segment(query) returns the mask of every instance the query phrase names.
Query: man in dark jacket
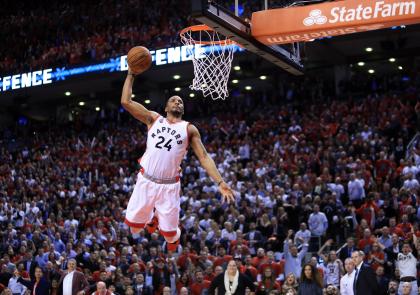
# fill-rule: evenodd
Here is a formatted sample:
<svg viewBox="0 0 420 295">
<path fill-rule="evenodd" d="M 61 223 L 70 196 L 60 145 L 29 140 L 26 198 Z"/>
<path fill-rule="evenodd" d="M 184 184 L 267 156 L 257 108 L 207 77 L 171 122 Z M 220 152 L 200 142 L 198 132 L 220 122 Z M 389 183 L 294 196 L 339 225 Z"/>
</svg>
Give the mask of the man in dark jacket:
<svg viewBox="0 0 420 295">
<path fill-rule="evenodd" d="M 353 290 L 355 295 L 377 295 L 379 290 L 375 274 L 372 268 L 363 264 L 364 257 L 365 255 L 363 251 L 354 251 L 352 254 L 352 259 L 355 265 L 355 277 L 353 286 Z"/>
<path fill-rule="evenodd" d="M 64 294 L 81 295 L 88 294 L 89 290 L 89 285 L 83 273 L 76 270 L 76 260 L 72 258 L 68 260 L 67 266 L 68 268 L 62 275 L 59 281 L 58 294 Z"/>
</svg>

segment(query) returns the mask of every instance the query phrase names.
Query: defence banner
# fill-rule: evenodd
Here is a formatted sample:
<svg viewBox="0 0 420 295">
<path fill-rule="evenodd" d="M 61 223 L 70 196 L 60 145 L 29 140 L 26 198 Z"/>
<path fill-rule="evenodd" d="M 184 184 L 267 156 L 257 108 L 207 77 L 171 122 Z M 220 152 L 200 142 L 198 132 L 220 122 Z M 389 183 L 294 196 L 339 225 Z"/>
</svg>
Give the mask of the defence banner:
<svg viewBox="0 0 420 295">
<path fill-rule="evenodd" d="M 310 41 L 314 39 L 380 29 L 396 26 L 420 23 L 420 0 L 380 0 L 346 0 L 296 7 L 264 10 L 253 13 L 251 21 L 251 32 L 252 36 L 262 43 L 268 45 Z"/>
</svg>

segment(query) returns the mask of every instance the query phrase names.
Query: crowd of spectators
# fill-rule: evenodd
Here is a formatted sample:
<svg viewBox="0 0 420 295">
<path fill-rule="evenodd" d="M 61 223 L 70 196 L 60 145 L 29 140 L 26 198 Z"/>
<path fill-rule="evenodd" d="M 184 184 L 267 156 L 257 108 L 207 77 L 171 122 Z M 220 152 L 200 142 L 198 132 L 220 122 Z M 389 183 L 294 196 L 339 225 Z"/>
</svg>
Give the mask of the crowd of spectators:
<svg viewBox="0 0 420 295">
<path fill-rule="evenodd" d="M 179 38 L 180 30 L 194 23 L 190 16 L 191 6 L 191 1 L 187 0 L 130 0 L 114 1 L 110 0 L 88 1 L 71 1 L 35 0 L 28 3 L 17 1 L 3 1 L 0 13 L 0 38 L 7 41 L 7 46 L 3 46 L 0 50 L 0 74 L 13 74 L 57 66 L 67 66 L 102 61 L 110 57 L 114 57 L 126 54 L 134 46 L 141 45 L 150 48 L 158 48 L 181 45 Z M 241 17 L 250 19 L 252 12 L 264 9 L 264 0 L 253 0 L 241 3 Z M 270 8 L 284 7 L 292 3 L 292 0 L 273 0 L 268 2 Z M 234 12 L 234 1 L 214 1 L 230 10 Z"/>
<path fill-rule="evenodd" d="M 190 12 L 190 2 L 186 0 L 179 1 L 169 0 L 133 0 L 113 1 L 109 0 L 89 1 L 44 1 L 38 0 L 27 3 L 19 1 L 2 3 L 2 8 L 0 22 L 0 36 L 3 40 L 7 40 L 7 46 L 2 46 L 0 53 L 0 70 L 2 74 L 11 74 L 55 66 L 70 66 L 83 63 L 90 63 L 125 54 L 134 46 L 141 45 L 152 48 L 158 48 L 180 44 L 178 34 L 180 30 L 191 23 Z"/>
<path fill-rule="evenodd" d="M 205 294 L 206 290 L 212 290 L 211 283 L 234 260 L 240 272 L 253 282 L 257 294 L 297 294 L 300 280 L 304 283 L 303 268 L 319 272 L 325 294 L 339 294 L 340 279 L 348 268 L 347 260 L 356 249 L 364 251 L 364 262 L 374 270 L 383 295 L 406 283 L 413 289 L 418 273 L 409 276 L 398 255 L 418 257 L 420 247 L 411 241 L 420 235 L 418 224 L 420 217 L 419 197 L 420 147 L 414 147 L 411 156 L 406 157 L 406 147 L 416 132 L 416 115 L 420 110 L 414 87 L 402 93 L 374 95 L 358 100 L 292 99 L 280 103 L 276 98 L 249 97 L 206 106 L 208 118 L 189 116 L 200 130 L 203 141 L 225 179 L 236 192 L 235 204 L 221 204 L 216 185 L 210 180 L 194 155 L 189 153 L 182 165 L 181 225 L 182 230 L 181 243 L 176 253 L 167 253 L 164 240 L 157 232 L 149 234 L 146 230 L 132 236 L 124 222 L 125 209 L 138 173 L 137 159 L 144 151 L 146 144 L 146 128 L 125 113 L 103 118 L 91 129 L 73 125 L 50 127 L 45 132 L 32 128 L 26 145 L 10 151 L 6 143 L 14 136 L 10 132 L 0 145 L 0 283 L 6 292 L 23 294 L 43 279 L 52 294 L 58 294 L 63 282 L 63 274 L 75 264 L 88 283 L 80 288 L 87 293 L 107 289 L 110 294 Z M 200 108 L 200 101 L 186 102 L 187 113 Z"/>
</svg>

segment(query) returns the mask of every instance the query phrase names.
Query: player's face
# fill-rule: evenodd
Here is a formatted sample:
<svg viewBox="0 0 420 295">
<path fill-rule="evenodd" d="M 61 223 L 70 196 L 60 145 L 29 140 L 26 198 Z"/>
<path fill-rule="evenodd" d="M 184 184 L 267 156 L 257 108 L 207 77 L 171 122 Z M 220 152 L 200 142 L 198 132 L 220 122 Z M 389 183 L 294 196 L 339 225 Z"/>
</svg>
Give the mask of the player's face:
<svg viewBox="0 0 420 295">
<path fill-rule="evenodd" d="M 173 96 L 168 100 L 165 111 L 168 113 L 170 113 L 177 117 L 179 117 L 183 115 L 184 111 L 184 107 L 183 100 L 178 96 Z"/>
</svg>

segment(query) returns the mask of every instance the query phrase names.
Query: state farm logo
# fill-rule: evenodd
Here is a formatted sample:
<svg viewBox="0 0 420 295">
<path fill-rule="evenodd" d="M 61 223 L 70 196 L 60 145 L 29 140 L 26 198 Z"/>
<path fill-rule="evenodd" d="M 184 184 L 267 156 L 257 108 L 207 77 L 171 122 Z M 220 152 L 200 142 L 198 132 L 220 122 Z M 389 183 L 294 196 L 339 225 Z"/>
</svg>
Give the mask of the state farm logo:
<svg viewBox="0 0 420 295">
<path fill-rule="evenodd" d="M 311 11 L 310 10 L 309 16 L 303 20 L 303 24 L 306 26 L 311 26 L 315 24 L 322 25 L 320 24 L 324 24 L 328 21 L 327 17 L 322 15 L 322 11 L 318 9 L 316 9 Z"/>
</svg>

